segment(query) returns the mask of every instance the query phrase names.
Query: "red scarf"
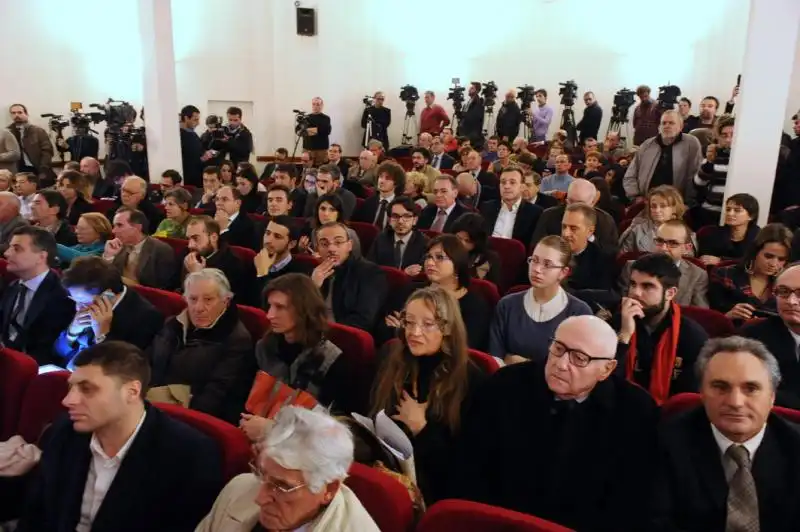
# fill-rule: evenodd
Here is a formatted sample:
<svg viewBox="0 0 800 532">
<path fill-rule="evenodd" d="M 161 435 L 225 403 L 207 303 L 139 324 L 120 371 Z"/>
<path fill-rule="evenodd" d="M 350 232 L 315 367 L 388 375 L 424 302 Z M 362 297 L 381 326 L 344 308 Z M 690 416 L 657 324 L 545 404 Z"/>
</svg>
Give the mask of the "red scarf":
<svg viewBox="0 0 800 532">
<path fill-rule="evenodd" d="M 659 406 L 668 399 L 673 372 L 675 366 L 680 328 L 680 308 L 676 303 L 670 302 L 672 317 L 670 327 L 662 335 L 654 352 L 648 391 L 655 400 Z M 630 340 L 626 366 L 626 377 L 629 381 L 634 382 L 634 371 L 637 360 L 637 335 L 635 331 Z"/>
</svg>

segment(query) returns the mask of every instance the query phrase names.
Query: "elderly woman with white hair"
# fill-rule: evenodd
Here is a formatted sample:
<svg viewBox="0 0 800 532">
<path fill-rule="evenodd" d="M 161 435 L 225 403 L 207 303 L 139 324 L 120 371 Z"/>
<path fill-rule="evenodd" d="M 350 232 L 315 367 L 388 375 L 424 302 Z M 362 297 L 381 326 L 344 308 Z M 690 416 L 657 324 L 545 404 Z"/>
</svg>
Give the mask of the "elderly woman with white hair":
<svg viewBox="0 0 800 532">
<path fill-rule="evenodd" d="M 353 461 L 354 447 L 353 437 L 345 425 L 325 413 L 289 406 L 282 409 L 275 418 L 275 423 L 264 440 L 259 456 L 252 465 L 253 473 L 239 475 L 229 482 L 217 498 L 211 511 L 194 532 L 235 532 L 301 530 L 305 532 L 378 532 L 379 528 L 353 492 L 343 482 Z"/>
<path fill-rule="evenodd" d="M 253 339 L 238 317 L 237 306 L 232 303 L 233 294 L 228 280 L 220 269 L 206 268 L 185 276 L 183 296 L 188 307 L 178 315 L 168 319 L 153 341 L 148 352 L 152 368 L 152 387 L 147 398 L 157 401 L 167 401 L 189 407 L 233 423 L 237 423 L 256 371 Z"/>
</svg>

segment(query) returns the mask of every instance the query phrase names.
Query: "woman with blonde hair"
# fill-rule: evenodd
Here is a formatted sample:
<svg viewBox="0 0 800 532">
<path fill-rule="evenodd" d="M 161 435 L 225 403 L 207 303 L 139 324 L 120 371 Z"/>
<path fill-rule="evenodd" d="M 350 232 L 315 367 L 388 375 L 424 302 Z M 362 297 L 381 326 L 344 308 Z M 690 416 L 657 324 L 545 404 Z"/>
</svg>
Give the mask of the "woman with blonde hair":
<svg viewBox="0 0 800 532">
<path fill-rule="evenodd" d="M 653 188 L 648 192 L 644 209 L 641 214 L 636 217 L 631 224 L 620 236 L 620 252 L 635 252 L 650 253 L 658 251 L 654 241 L 658 227 L 664 222 L 675 219 L 682 219 L 687 209 L 679 190 L 667 184 Z M 696 239 L 693 232 L 691 236 L 693 250 L 697 249 Z"/>
<path fill-rule="evenodd" d="M 66 246 L 61 244 L 57 244 L 57 255 L 59 260 L 64 267 L 69 265 L 73 259 L 81 256 L 94 255 L 98 256 L 102 255 L 106 241 L 112 238 L 112 226 L 104 214 L 93 212 L 89 212 L 81 215 L 76 224 L 75 233 L 77 238 L 78 244 L 71 246 Z"/>
<path fill-rule="evenodd" d="M 56 184 L 56 189 L 65 199 L 67 206 L 65 217 L 70 225 L 77 225 L 80 216 L 85 213 L 90 212 L 92 208 L 90 204 L 92 188 L 85 174 L 78 171 L 67 170 L 61 173 L 58 178 Z"/>
<path fill-rule="evenodd" d="M 486 376 L 469 358 L 466 333 L 458 302 L 449 291 L 441 287 L 428 287 L 416 291 L 408 299 L 400 318 L 399 341 L 393 348 L 376 376 L 371 407 L 373 416 L 383 410 L 409 435 L 413 445 L 417 480 L 426 502 L 430 504 L 444 496 L 450 473 L 452 449 L 472 396 L 479 382 Z"/>
<path fill-rule="evenodd" d="M 423 173 L 415 171 L 411 171 L 405 173 L 406 177 L 404 195 L 412 199 L 415 204 L 421 209 L 427 206 L 428 202 L 428 199 L 425 193 L 425 189 L 428 185 L 427 177 Z"/>
</svg>

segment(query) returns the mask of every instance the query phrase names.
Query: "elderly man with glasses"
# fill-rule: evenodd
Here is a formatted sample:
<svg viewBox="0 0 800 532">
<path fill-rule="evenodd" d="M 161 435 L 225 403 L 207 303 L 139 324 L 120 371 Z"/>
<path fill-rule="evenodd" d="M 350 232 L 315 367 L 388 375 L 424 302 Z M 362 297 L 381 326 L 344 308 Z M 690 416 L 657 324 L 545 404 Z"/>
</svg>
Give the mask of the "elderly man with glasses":
<svg viewBox="0 0 800 532">
<path fill-rule="evenodd" d="M 129 176 L 123 182 L 120 191 L 120 197 L 117 201 L 117 203 L 107 214 L 108 219 L 113 223 L 114 217 L 120 208 L 124 207 L 130 210 L 137 210 L 143 213 L 147 219 L 150 232 L 153 233 L 165 216 L 162 212 L 153 205 L 148 198 L 148 184 L 143 178 L 135 176 Z"/>
<path fill-rule="evenodd" d="M 545 361 L 516 364 L 494 374 L 478 393 L 466 418 L 460 438 L 449 496 L 486 503 L 538 516 L 577 530 L 635 530 L 641 519 L 653 462 L 658 414 L 654 401 L 642 388 L 620 378 L 616 373 L 616 334 L 608 324 L 593 315 L 569 317 L 556 330 Z"/>
</svg>

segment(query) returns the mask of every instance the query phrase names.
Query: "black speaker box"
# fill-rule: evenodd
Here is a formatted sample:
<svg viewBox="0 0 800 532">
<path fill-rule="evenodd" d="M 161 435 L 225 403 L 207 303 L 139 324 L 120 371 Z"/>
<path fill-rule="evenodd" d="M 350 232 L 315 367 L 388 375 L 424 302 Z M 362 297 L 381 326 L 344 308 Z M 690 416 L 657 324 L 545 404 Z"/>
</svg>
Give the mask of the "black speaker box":
<svg viewBox="0 0 800 532">
<path fill-rule="evenodd" d="M 306 8 L 296 7 L 297 29 L 297 34 L 303 36 L 312 36 L 316 35 L 316 16 L 315 9 L 311 8 Z"/>
</svg>

